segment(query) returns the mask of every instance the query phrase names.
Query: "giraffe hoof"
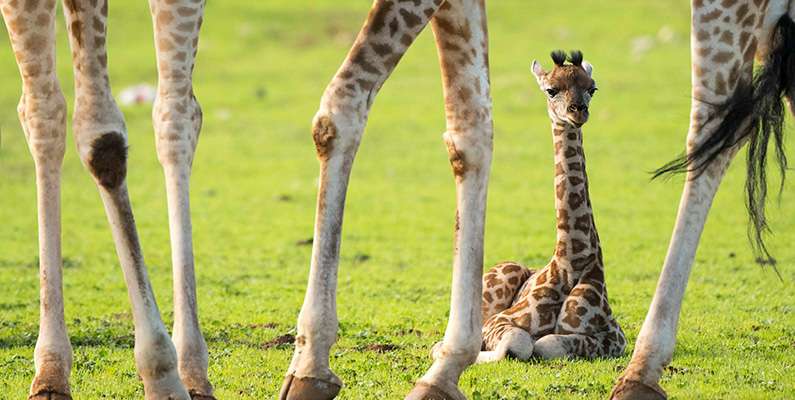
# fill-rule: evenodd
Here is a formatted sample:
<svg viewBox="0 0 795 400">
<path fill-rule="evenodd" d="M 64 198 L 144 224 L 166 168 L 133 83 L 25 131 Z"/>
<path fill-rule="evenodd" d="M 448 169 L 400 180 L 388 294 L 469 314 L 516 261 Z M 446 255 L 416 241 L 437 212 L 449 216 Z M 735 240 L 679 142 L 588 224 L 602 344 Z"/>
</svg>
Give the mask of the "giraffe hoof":
<svg viewBox="0 0 795 400">
<path fill-rule="evenodd" d="M 72 400 L 70 394 L 47 390 L 43 390 L 29 396 L 27 400 Z"/>
<path fill-rule="evenodd" d="M 279 396 L 279 400 L 330 400 L 335 398 L 342 387 L 338 384 L 310 377 L 297 377 L 290 374 L 285 377 Z"/>
<path fill-rule="evenodd" d="M 611 400 L 667 400 L 667 395 L 659 385 L 655 385 L 651 386 L 639 381 L 633 380 L 628 380 L 621 378 L 613 390 L 610 396 Z"/>
<path fill-rule="evenodd" d="M 446 392 L 437 386 L 421 382 L 418 382 L 405 398 L 405 400 L 452 400 L 467 399 L 461 393 L 456 390 L 456 393 L 452 395 Z"/>
<path fill-rule="evenodd" d="M 189 393 L 191 400 L 218 400 L 212 395 L 208 395 L 199 393 L 191 390 Z"/>
</svg>

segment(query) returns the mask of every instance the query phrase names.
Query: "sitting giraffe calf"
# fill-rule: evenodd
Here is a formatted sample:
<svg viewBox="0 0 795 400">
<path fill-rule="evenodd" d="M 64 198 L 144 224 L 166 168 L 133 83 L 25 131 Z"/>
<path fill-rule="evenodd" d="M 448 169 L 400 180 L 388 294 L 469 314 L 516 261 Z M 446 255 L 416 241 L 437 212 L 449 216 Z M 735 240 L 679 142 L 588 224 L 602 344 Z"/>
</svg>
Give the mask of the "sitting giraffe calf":
<svg viewBox="0 0 795 400">
<path fill-rule="evenodd" d="M 589 102 L 597 89 L 591 75 L 593 66 L 583 61 L 582 52 L 576 51 L 570 55 L 571 64 L 565 64 L 566 54 L 560 50 L 552 53 L 555 67 L 546 73 L 537 61 L 533 62 L 532 70 L 541 88 L 547 96 L 548 112 L 551 119 L 555 152 L 555 176 L 557 223 L 557 243 L 554 256 L 547 266 L 536 272 L 512 262 L 502 263 L 492 268 L 483 278 L 482 318 L 484 322 L 482 350 L 477 362 L 495 361 L 510 356 L 525 360 L 534 355 L 542 358 L 575 357 L 591 358 L 620 356 L 624 351 L 626 343 L 624 334 L 611 313 L 605 285 L 602 255 L 589 197 L 581 126 L 587 121 Z"/>
</svg>

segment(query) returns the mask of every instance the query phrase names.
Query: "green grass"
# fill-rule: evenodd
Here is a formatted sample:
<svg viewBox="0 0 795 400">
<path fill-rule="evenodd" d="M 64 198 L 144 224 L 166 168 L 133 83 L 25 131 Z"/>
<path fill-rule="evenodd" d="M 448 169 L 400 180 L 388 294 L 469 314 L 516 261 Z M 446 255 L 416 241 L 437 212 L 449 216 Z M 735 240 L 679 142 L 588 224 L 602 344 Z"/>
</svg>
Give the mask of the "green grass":
<svg viewBox="0 0 795 400">
<path fill-rule="evenodd" d="M 311 247 L 296 243 L 312 236 L 317 167 L 309 126 L 323 88 L 340 63 L 369 6 L 369 0 L 209 2 L 195 79 L 196 93 L 205 111 L 205 123 L 194 167 L 192 200 L 201 320 L 210 348 L 210 376 L 221 399 L 273 399 L 291 355 L 288 344 L 265 349 L 265 343 L 291 332 L 302 300 Z M 544 102 L 528 70 L 532 57 L 546 61 L 551 48 L 580 48 L 594 65 L 600 91 L 592 105 L 593 119 L 585 128 L 592 194 L 604 249 L 612 306 L 632 345 L 648 308 L 671 232 L 683 181 L 649 182 L 649 172 L 682 150 L 689 112 L 689 9 L 683 1 L 561 1 L 554 3 L 501 0 L 489 3 L 495 130 L 495 151 L 490 189 L 486 244 L 486 266 L 508 258 L 541 267 L 553 250 L 554 236 L 552 149 Z M 340 339 L 332 351 L 332 366 L 345 382 L 342 399 L 399 398 L 430 364 L 428 352 L 445 327 L 449 299 L 455 190 L 441 135 L 444 129 L 441 88 L 432 35 L 424 32 L 378 97 L 354 170 L 348 198 L 339 283 Z M 684 305 L 674 360 L 661 382 L 673 399 L 788 398 L 795 390 L 795 266 L 793 190 L 787 188 L 781 206 L 771 206 L 775 236 L 769 243 L 781 262 L 782 284 L 771 270 L 755 266 L 746 238 L 746 217 L 742 198 L 743 161 L 733 165 L 718 195 L 698 253 Z M 76 398 L 142 398 L 142 387 L 134 369 L 132 323 L 127 296 L 98 194 L 78 159 L 70 137 L 64 170 L 63 208 L 66 320 L 75 353 L 71 384 Z M 38 293 L 34 168 L 15 113 L 20 84 L 6 35 L 0 37 L 0 140 L 0 398 L 24 398 L 33 375 L 32 355 L 37 333 Z M 474 399 L 551 398 L 604 398 L 630 355 L 599 361 L 506 362 L 473 367 L 460 379 L 464 391 Z M 131 145 L 128 183 L 151 277 L 166 324 L 172 324 L 171 278 L 166 205 L 162 173 L 155 154 L 149 106 L 125 107 Z M 147 2 L 110 2 L 110 75 L 115 90 L 156 79 Z M 63 26 L 59 23 L 59 72 L 68 98 L 72 98 L 71 71 Z M 655 37 L 664 25 L 675 34 L 640 57 L 632 56 L 632 41 L 641 36 Z M 395 344 L 396 350 L 383 353 L 367 350 L 371 344 Z"/>
</svg>

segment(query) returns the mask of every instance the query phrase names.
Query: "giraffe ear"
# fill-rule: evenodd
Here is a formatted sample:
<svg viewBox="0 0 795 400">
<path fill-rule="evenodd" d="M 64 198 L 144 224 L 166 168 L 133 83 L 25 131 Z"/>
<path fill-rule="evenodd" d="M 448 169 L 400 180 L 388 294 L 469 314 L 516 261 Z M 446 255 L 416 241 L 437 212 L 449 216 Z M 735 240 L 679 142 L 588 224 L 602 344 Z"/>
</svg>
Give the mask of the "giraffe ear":
<svg viewBox="0 0 795 400">
<path fill-rule="evenodd" d="M 592 76 L 593 68 L 592 64 L 587 61 L 583 61 L 582 63 L 582 67 L 588 75 L 590 77 Z"/>
<path fill-rule="evenodd" d="M 533 60 L 531 68 L 531 70 L 536 79 L 539 84 L 541 84 L 543 78 L 546 74 L 546 73 L 543 69 L 543 68 L 537 60 Z"/>
</svg>

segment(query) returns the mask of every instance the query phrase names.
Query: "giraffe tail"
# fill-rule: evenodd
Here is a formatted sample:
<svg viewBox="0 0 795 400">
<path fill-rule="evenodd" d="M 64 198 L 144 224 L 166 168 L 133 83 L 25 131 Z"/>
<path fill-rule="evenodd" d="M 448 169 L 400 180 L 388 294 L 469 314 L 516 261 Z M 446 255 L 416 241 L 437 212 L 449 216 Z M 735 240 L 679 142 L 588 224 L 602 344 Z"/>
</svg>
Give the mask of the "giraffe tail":
<svg viewBox="0 0 795 400">
<path fill-rule="evenodd" d="M 795 22 L 785 14 L 778 22 L 772 36 L 771 49 L 761 67 L 756 70 L 752 82 L 741 81 L 730 98 L 718 106 L 723 112 L 716 113 L 716 118 L 723 118 L 713 133 L 689 152 L 666 164 L 654 172 L 653 178 L 678 173 L 691 172 L 693 177 L 699 177 L 719 155 L 748 140 L 746 191 L 746 205 L 749 215 L 749 238 L 760 264 L 775 265 L 775 261 L 765 245 L 764 236 L 771 232 L 767 222 L 765 208 L 767 197 L 767 164 L 768 144 L 772 137 L 780 175 L 779 196 L 783 188 L 787 167 L 787 159 L 784 149 L 783 131 L 785 112 L 783 101 L 785 97 L 794 105 L 795 87 Z"/>
</svg>

